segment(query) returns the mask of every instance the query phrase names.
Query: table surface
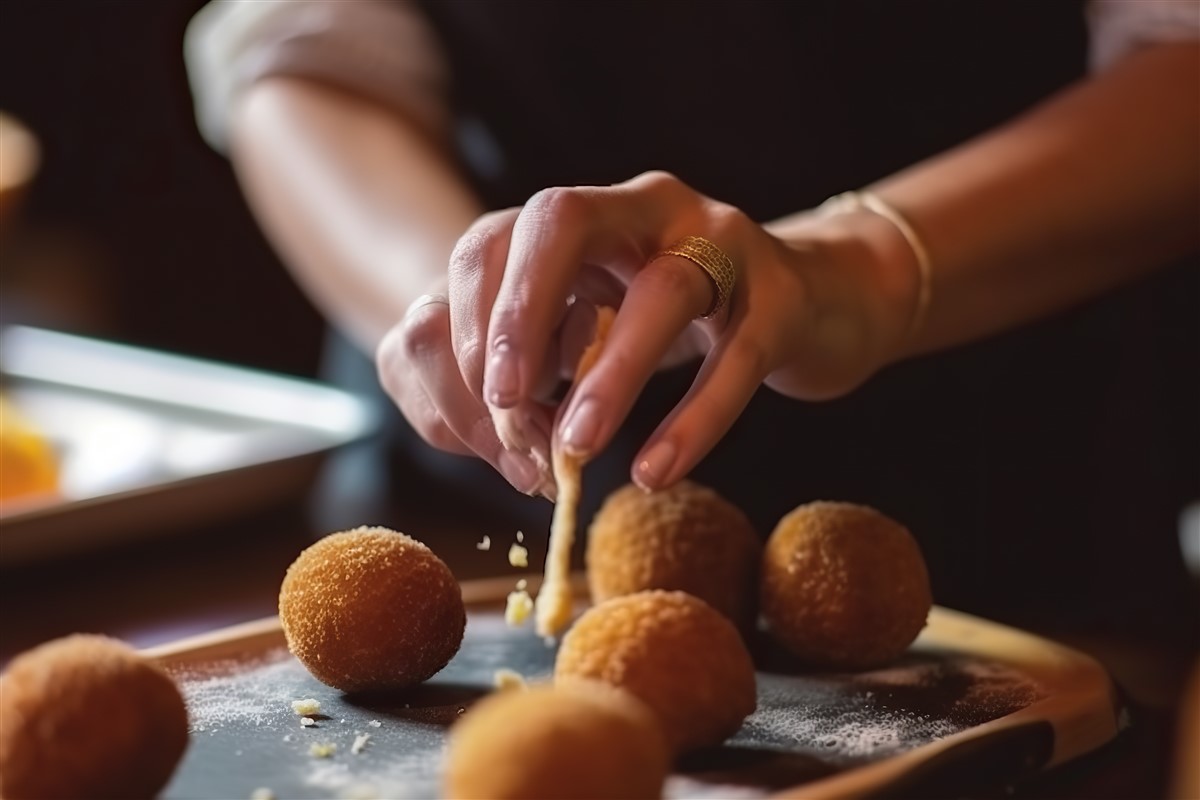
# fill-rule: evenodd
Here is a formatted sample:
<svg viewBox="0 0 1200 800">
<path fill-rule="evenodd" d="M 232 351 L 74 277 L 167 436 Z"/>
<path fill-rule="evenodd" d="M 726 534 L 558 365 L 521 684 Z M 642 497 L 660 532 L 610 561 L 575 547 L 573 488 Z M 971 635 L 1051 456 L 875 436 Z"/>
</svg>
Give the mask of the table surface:
<svg viewBox="0 0 1200 800">
<path fill-rule="evenodd" d="M 45 640 L 75 632 L 102 632 L 143 648 L 275 613 L 278 588 L 288 564 L 317 537 L 302 499 L 295 499 L 232 521 L 200 527 L 181 524 L 168 535 L 136 545 L 0 572 L 0 661 Z M 1078 632 L 1032 631 L 1092 654 L 1108 668 L 1127 699 L 1133 725 L 1112 744 L 1019 786 L 978 787 L 971 797 L 1088 798 L 1164 797 L 1174 749 L 1175 717 L 1194 653 L 1159 644 Z M 516 572 L 507 564 L 508 535 L 492 530 L 493 547 L 485 553 L 474 546 L 489 523 L 461 518 L 453 523 L 425 509 L 413 509 L 389 524 L 424 539 L 463 580 Z M 544 536 L 527 535 L 531 565 L 542 563 Z"/>
</svg>

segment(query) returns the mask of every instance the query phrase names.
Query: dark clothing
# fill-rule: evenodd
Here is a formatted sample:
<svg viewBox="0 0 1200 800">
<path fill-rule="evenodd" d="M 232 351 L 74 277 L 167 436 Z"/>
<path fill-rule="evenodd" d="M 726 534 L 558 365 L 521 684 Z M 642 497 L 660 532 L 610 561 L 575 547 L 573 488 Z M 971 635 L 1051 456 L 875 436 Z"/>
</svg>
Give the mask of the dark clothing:
<svg viewBox="0 0 1200 800">
<path fill-rule="evenodd" d="M 844 400 L 805 404 L 762 389 L 733 430 L 693 474 L 744 508 L 765 536 L 785 511 L 814 498 L 869 503 L 910 526 L 928 557 L 936 602 L 1005 620 L 1195 632 L 1198 609 L 1178 552 L 1177 515 L 1200 496 L 1200 282 L 1193 262 L 1085 306 L 1016 332 L 890 368 Z M 1081 3 L 947 2 L 487 2 L 452 0 L 425 4 L 453 66 L 456 110 L 468 126 L 466 159 L 482 195 L 493 208 L 516 205 L 544 186 L 617 183 L 648 169 L 667 169 L 697 189 L 765 221 L 816 204 L 829 195 L 860 186 L 988 130 L 1083 75 L 1085 34 Z M 677 370 L 654 381 L 615 446 L 587 471 L 583 524 L 607 493 L 626 480 L 632 455 L 689 384 L 691 370 Z M 471 492 L 503 498 L 514 525 L 546 525 L 548 504 L 519 502 L 486 467 L 469 470 Z M 415 448 L 423 470 L 461 462 Z"/>
</svg>

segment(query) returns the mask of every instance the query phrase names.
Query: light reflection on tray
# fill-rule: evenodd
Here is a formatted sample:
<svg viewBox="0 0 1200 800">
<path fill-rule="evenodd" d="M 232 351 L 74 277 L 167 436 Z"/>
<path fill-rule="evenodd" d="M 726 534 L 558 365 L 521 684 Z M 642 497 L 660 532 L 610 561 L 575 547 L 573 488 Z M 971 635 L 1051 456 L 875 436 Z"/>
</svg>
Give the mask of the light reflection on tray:
<svg viewBox="0 0 1200 800">
<path fill-rule="evenodd" d="M 180 521 L 199 522 L 276 499 L 302 487 L 326 452 L 367 436 L 377 425 L 371 406 L 355 396 L 321 384 L 181 356 L 31 328 L 12 326 L 0 332 L 0 368 L 5 396 L 52 442 L 60 461 L 59 494 L 0 505 L 0 564 L 7 565 L 170 530 Z"/>
</svg>

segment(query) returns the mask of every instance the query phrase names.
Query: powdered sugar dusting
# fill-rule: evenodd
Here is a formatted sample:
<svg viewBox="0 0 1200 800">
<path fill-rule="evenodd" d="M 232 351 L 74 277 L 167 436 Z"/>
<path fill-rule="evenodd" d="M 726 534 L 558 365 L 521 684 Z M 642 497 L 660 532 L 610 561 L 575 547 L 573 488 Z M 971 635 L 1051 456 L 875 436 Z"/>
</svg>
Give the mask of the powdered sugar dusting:
<svg viewBox="0 0 1200 800">
<path fill-rule="evenodd" d="M 324 796 L 351 797 L 376 797 L 391 800 L 423 800 L 434 796 L 439 784 L 441 761 L 440 752 L 427 752 L 422 750 L 414 753 L 393 752 L 373 763 L 362 763 L 365 755 L 352 763 L 347 761 L 328 761 L 314 762 L 303 771 L 303 785 L 323 791 Z"/>
<path fill-rule="evenodd" d="M 919 660 L 885 669 L 844 676 L 801 676 L 760 674 L 758 680 L 759 709 L 749 717 L 733 742 L 747 746 L 817 753 L 825 761 L 845 765 L 886 757 L 938 740 L 1029 705 L 1044 694 L 1034 680 L 1004 665 L 964 658 Z M 809 692 L 797 693 L 797 681 L 815 684 Z"/>
<path fill-rule="evenodd" d="M 252 659 L 173 670 L 188 705 L 193 729 L 192 744 L 164 797 L 223 796 L 248 798 L 257 787 L 270 787 L 276 796 L 291 798 L 393 798 L 405 800 L 438 796 L 448 728 L 471 702 L 491 691 L 495 670 L 507 667 L 538 681 L 551 673 L 555 654 L 530 632 L 509 629 L 498 613 L 471 615 L 463 648 L 451 663 L 427 684 L 383 697 L 354 698 L 320 683 L 281 647 Z M 757 798 L 909 750 L 1023 708 L 1044 694 L 1034 681 L 1014 669 L 954 652 L 916 652 L 889 668 L 853 674 L 794 673 L 786 668 L 758 672 L 758 707 L 727 745 L 685 759 L 665 789 L 668 798 Z M 321 704 L 313 727 L 301 727 L 291 703 L 310 697 Z M 313 758 L 308 751 L 316 741 L 336 746 L 327 758 Z"/>
<path fill-rule="evenodd" d="M 672 800 L 698 800 L 702 798 L 712 798 L 712 800 L 756 800 L 767 795 L 761 788 L 741 786 L 730 783 L 707 783 L 685 776 L 674 775 L 669 776 L 664 787 L 664 796 Z"/>
<path fill-rule="evenodd" d="M 284 648 L 269 652 L 251 662 L 213 662 L 200 669 L 174 669 L 172 674 L 182 688 L 193 733 L 211 733 L 233 722 L 263 726 L 295 728 L 298 723 L 291 705 L 298 697 L 286 677 L 295 671 L 295 663 Z"/>
<path fill-rule="evenodd" d="M 936 719 L 910 711 L 890 709 L 884 705 L 866 700 L 864 705 L 832 714 L 828 704 L 796 704 L 792 679 L 766 674 L 759 679 L 759 708 L 746 721 L 736 741 L 753 747 L 817 750 L 823 757 L 839 760 L 851 760 L 893 754 L 912 747 L 918 740 L 923 743 L 945 737 L 962 728 L 945 719 Z"/>
</svg>

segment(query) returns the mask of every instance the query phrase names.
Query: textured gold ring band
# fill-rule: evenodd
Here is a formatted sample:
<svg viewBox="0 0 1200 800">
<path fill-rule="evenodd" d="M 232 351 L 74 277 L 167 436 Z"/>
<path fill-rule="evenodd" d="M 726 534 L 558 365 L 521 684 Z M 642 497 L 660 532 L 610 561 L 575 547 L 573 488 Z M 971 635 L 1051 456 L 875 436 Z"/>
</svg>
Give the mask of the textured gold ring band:
<svg viewBox="0 0 1200 800">
<path fill-rule="evenodd" d="M 707 276 L 713 285 L 715 295 L 709 309 L 700 317 L 706 319 L 714 317 L 728 304 L 736 281 L 736 273 L 732 261 L 724 251 L 707 239 L 697 236 L 686 236 L 656 254 L 650 261 L 666 256 L 677 256 L 688 260 L 697 265 Z"/>
</svg>

